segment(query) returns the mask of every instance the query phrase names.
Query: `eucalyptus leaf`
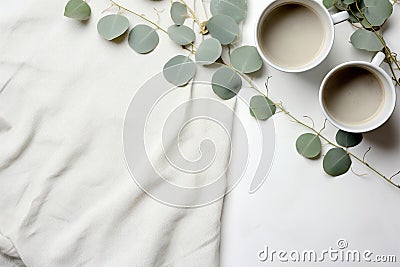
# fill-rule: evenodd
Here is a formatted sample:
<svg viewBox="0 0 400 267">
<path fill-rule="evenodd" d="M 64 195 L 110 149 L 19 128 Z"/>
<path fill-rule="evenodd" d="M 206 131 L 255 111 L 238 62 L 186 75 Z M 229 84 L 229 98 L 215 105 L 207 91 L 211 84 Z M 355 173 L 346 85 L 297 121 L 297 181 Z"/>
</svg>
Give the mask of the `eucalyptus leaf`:
<svg viewBox="0 0 400 267">
<path fill-rule="evenodd" d="M 298 153 L 306 158 L 312 159 L 320 155 L 322 148 L 321 141 L 318 135 L 317 135 L 310 133 L 306 133 L 298 137 L 296 144 L 296 148 Z"/>
<path fill-rule="evenodd" d="M 112 40 L 122 35 L 129 27 L 129 23 L 128 19 L 124 16 L 116 14 L 112 14 L 103 17 L 98 21 L 97 28 L 98 32 L 104 39 L 108 40 Z"/>
<path fill-rule="evenodd" d="M 336 135 L 336 141 L 340 146 L 347 147 L 352 147 L 356 146 L 362 142 L 363 136 L 361 133 L 352 133 L 341 130 L 339 130 Z"/>
<path fill-rule="evenodd" d="M 343 3 L 349 5 L 355 3 L 356 0 L 343 0 Z"/>
<path fill-rule="evenodd" d="M 210 8 L 212 15 L 220 15 L 218 14 L 226 15 L 231 17 L 238 23 L 242 21 L 246 18 L 247 12 L 247 1 L 245 0 L 211 0 L 210 7 Z"/>
<path fill-rule="evenodd" d="M 181 55 L 177 55 L 171 59 L 164 65 L 163 70 L 163 74 L 167 81 L 177 86 L 183 86 L 187 84 L 194 76 L 196 72 L 196 64 L 187 56 Z"/>
<path fill-rule="evenodd" d="M 234 97 L 235 97 L 240 90 L 242 85 L 242 81 L 239 75 L 233 70 L 227 67 L 221 67 L 213 74 L 212 79 L 212 88 L 215 94 L 225 101 Z"/>
<path fill-rule="evenodd" d="M 181 26 L 173 25 L 168 28 L 168 34 L 171 39 L 172 40 L 179 45 L 187 45 L 195 41 L 195 35 L 194 31 L 190 28 L 184 25 Z"/>
<path fill-rule="evenodd" d="M 353 33 L 350 39 L 353 46 L 359 49 L 361 49 L 369 51 L 378 51 L 383 50 L 384 46 L 379 39 L 373 32 L 365 30 L 366 29 L 359 29 Z"/>
<path fill-rule="evenodd" d="M 344 149 L 340 148 L 332 148 L 332 149 L 328 151 L 324 158 L 323 163 L 323 168 L 326 173 L 332 176 L 337 176 L 341 175 L 345 173 L 350 169 L 352 162 L 350 157 L 346 151 Z"/>
<path fill-rule="evenodd" d="M 220 44 L 226 45 L 232 43 L 238 35 L 239 33 L 239 28 L 236 22 L 232 17 L 225 15 L 219 14 L 221 15 L 215 15 L 208 20 L 206 24 L 206 26 L 211 36 L 217 39 L 222 43 Z"/>
<path fill-rule="evenodd" d="M 80 20 L 86 20 L 90 18 L 91 13 L 91 9 L 90 7 L 85 1 L 81 0 L 71 0 L 66 4 L 64 12 L 64 16 L 75 19 Z"/>
<path fill-rule="evenodd" d="M 323 0 L 323 5 L 328 9 L 332 7 L 333 7 L 336 2 L 336 0 Z"/>
<path fill-rule="evenodd" d="M 276 107 L 274 103 L 268 98 L 264 96 L 260 95 L 257 95 L 252 97 L 250 101 L 250 105 L 249 110 L 250 108 L 250 114 L 255 118 L 259 120 L 266 120 L 268 119 L 275 114 L 276 110 Z"/>
<path fill-rule="evenodd" d="M 147 25 L 142 24 L 138 24 L 140 25 L 137 25 L 130 31 L 128 39 L 128 43 L 131 48 L 138 53 L 144 54 L 149 52 L 155 49 L 159 42 L 159 38 L 158 34 L 155 29 Z"/>
<path fill-rule="evenodd" d="M 388 18 L 389 18 L 393 11 L 393 7 L 389 0 L 363 0 L 364 3 L 366 8 L 365 9 L 364 14 L 368 21 L 374 26 L 379 26 L 383 24 L 386 20 Z"/>
<path fill-rule="evenodd" d="M 184 24 L 185 20 L 187 16 L 187 7 L 183 4 L 179 2 L 173 2 L 171 6 L 170 12 L 171 18 L 175 24 L 179 26 Z"/>
<path fill-rule="evenodd" d="M 342 1 L 344 0 L 337 0 L 334 5 L 336 8 L 342 11 L 346 10 L 348 7 L 349 6 Z"/>
<path fill-rule="evenodd" d="M 366 10 L 365 9 L 364 1 L 358 1 L 358 7 L 357 9 L 357 5 L 353 4 L 349 5 L 350 10 L 349 15 L 353 15 L 353 12 L 357 18 L 358 17 L 361 21 L 363 18 L 363 14 L 362 16 L 358 9 L 362 10 Z"/>
<path fill-rule="evenodd" d="M 243 46 L 237 48 L 231 53 L 230 58 L 231 64 L 234 68 L 243 73 L 251 73 L 259 70 L 262 66 L 262 60 L 255 46 Z"/>
<path fill-rule="evenodd" d="M 370 24 L 364 19 L 361 20 L 361 25 L 368 29 L 371 29 L 372 28 Z"/>
<path fill-rule="evenodd" d="M 196 51 L 195 58 L 197 62 L 199 62 L 204 65 L 208 65 L 213 63 L 220 57 L 222 52 L 222 48 L 221 44 L 217 39 L 213 38 L 209 38 L 209 39 L 204 40 L 199 46 Z"/>
</svg>

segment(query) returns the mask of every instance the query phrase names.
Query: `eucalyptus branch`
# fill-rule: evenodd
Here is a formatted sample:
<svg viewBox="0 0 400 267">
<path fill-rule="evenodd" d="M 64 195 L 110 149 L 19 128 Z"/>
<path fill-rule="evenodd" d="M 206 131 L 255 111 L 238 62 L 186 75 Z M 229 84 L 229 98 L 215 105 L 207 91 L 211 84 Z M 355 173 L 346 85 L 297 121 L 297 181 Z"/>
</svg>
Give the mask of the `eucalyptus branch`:
<svg viewBox="0 0 400 267">
<path fill-rule="evenodd" d="M 318 131 L 314 126 L 310 126 L 302 121 L 298 119 L 293 115 L 284 107 L 282 103 L 278 103 L 274 101 L 260 90 L 258 88 L 246 75 L 242 73 L 235 70 L 244 80 L 248 83 L 249 87 L 253 89 L 264 96 L 269 98 L 276 107 L 287 116 L 296 123 L 308 129 L 314 133 L 321 138 L 330 145 L 337 148 L 342 148 L 336 144 L 328 139 L 328 138 L 321 134 L 321 131 Z M 364 160 L 366 159 L 362 159 L 358 156 L 347 150 L 346 149 L 346 153 L 368 168 L 373 172 L 390 184 L 396 188 L 400 189 L 400 185 L 393 182 L 392 179 L 395 175 L 389 178 L 373 167 Z M 232 69 L 233 69 L 230 65 L 226 65 Z"/>
<path fill-rule="evenodd" d="M 314 122 L 312 126 L 311 126 L 302 121 L 298 119 L 293 115 L 283 106 L 282 102 L 279 103 L 272 100 L 268 97 L 268 95 L 261 91 L 247 75 L 235 69 L 229 64 L 223 62 L 224 65 L 228 67 L 234 71 L 248 83 L 249 87 L 271 100 L 272 103 L 283 113 L 294 122 L 308 129 L 314 133 L 330 145 L 337 148 L 343 148 L 336 144 L 323 135 L 321 133 L 325 126 L 326 121 L 325 120 L 324 127 L 320 130 L 315 129 Z M 400 173 L 400 171 L 394 175 L 388 178 L 383 174 L 375 168 L 368 164 L 365 160 L 365 155 L 370 149 L 364 154 L 363 159 L 347 150 L 346 149 L 346 153 L 368 168 L 373 172 L 390 184 L 399 189 L 400 189 L 400 185 L 393 182 L 392 179 Z M 112 4 L 148 22 L 168 35 L 168 32 L 159 25 L 142 15 L 120 5 L 114 1 L 110 0 Z M 388 58 L 392 61 L 394 57 L 390 49 L 386 45 L 382 37 L 372 27 L 373 31 L 378 37 L 384 46 L 387 52 L 391 56 Z M 187 4 L 185 0 L 181 0 L 182 3 L 186 5 L 189 10 L 192 14 L 195 21 L 198 20 L 193 11 Z M 192 50 L 185 46 L 182 46 L 182 48 L 187 50 L 193 54 L 194 53 L 195 45 L 191 44 Z M 361 15 L 365 18 L 361 10 L 359 10 Z M 396 60 L 396 65 L 400 68 L 399 64 Z M 267 83 L 266 84 L 266 90 L 268 90 Z M 361 23 L 356 15 L 357 20 Z M 371 24 L 366 20 L 371 26 Z M 354 15 L 354 13 L 350 10 Z"/>
<path fill-rule="evenodd" d="M 112 0 L 109 0 L 113 5 L 134 15 L 146 21 L 154 26 L 158 29 L 162 31 L 168 35 L 168 31 L 166 30 L 157 23 L 136 12 L 121 5 Z M 196 46 L 192 43 L 190 44 L 191 48 L 191 49 L 186 46 L 182 46 L 182 48 L 188 51 L 192 54 L 196 53 L 195 52 Z"/>
<path fill-rule="evenodd" d="M 111 5 L 117 6 L 117 7 L 130 13 L 146 21 L 165 33 L 168 34 L 167 30 L 166 30 L 160 26 L 160 25 L 153 21 L 145 17 L 145 16 L 138 13 L 123 6 L 119 4 L 112 0 L 108 0 L 113 4 Z"/>
<path fill-rule="evenodd" d="M 374 27 L 369 21 L 366 17 L 362 10 L 360 8 L 357 1 L 355 1 L 355 5 L 358 11 L 364 20 L 368 25 L 384 47 L 386 59 L 387 61 L 393 76 L 393 80 L 395 81 L 396 85 L 400 85 L 400 82 L 393 68 L 392 64 L 394 63 L 397 67 L 399 69 L 400 69 L 400 65 L 396 58 L 392 53 L 390 49 L 387 45 L 380 33 L 376 31 Z M 357 20 L 363 28 L 367 30 L 367 28 L 362 24 L 360 19 L 357 16 L 351 9 L 352 8 L 348 8 L 347 11 L 350 11 L 352 14 Z"/>
</svg>

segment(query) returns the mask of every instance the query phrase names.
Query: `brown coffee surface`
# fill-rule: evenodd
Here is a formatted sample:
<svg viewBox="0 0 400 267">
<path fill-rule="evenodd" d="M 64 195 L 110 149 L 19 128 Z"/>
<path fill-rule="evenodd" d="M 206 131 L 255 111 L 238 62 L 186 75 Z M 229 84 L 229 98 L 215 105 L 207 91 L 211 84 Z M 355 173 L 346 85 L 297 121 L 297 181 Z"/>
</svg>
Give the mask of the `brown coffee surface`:
<svg viewBox="0 0 400 267">
<path fill-rule="evenodd" d="M 381 83 L 376 75 L 364 68 L 355 66 L 353 67 L 343 68 L 335 73 L 327 80 L 323 96 L 323 101 L 329 114 L 338 121 L 346 124 L 353 125 L 364 123 L 376 116 L 382 108 L 384 101 L 384 91 Z"/>
<path fill-rule="evenodd" d="M 324 44 L 325 38 L 325 30 L 322 22 L 318 14 L 312 9 L 301 4 L 293 3 L 278 6 L 269 13 L 265 15 L 265 18 L 261 22 L 259 35 L 261 48 L 268 59 L 273 63 L 279 66 L 289 68 L 294 68 L 304 66 L 313 61 L 319 54 Z"/>
</svg>

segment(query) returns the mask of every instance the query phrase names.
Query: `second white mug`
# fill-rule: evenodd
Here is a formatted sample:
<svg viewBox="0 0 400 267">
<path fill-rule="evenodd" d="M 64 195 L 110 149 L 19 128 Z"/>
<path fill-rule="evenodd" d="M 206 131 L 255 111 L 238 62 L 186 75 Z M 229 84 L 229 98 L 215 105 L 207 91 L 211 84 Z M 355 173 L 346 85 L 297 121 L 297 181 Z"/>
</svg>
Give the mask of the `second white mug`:
<svg viewBox="0 0 400 267">
<path fill-rule="evenodd" d="M 337 66 L 326 75 L 321 84 L 319 94 L 319 99 L 322 110 L 325 116 L 333 125 L 342 130 L 355 133 L 366 132 L 376 129 L 386 122 L 394 111 L 396 103 L 396 91 L 391 78 L 380 66 L 385 58 L 385 54 L 379 51 L 371 62 L 357 61 L 352 61 L 341 64 Z"/>
</svg>

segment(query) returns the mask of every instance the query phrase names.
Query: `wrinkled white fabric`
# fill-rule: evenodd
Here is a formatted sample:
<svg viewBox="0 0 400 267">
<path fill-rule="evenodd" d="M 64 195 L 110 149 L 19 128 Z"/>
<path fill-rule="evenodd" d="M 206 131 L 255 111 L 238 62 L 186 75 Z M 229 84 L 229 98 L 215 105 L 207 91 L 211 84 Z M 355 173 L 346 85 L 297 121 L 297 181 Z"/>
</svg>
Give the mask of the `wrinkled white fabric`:
<svg viewBox="0 0 400 267">
<path fill-rule="evenodd" d="M 183 53 L 182 49 L 170 41 L 166 35 L 160 32 L 160 44 L 152 54 L 138 55 L 126 44 L 126 39 L 112 42 L 105 41 L 97 34 L 96 25 L 104 10 L 111 5 L 107 0 L 88 1 L 92 8 L 92 18 L 87 22 L 74 21 L 63 16 L 65 1 L 43 0 L 1 1 L 0 6 L 0 223 L 0 266 L 155 266 L 217 266 L 219 262 L 220 219 L 223 199 L 202 208 L 190 209 L 176 208 L 164 205 L 143 193 L 130 176 L 124 162 L 122 138 L 123 120 L 125 112 L 134 93 L 146 80 L 161 70 L 164 63 L 177 53 Z M 155 8 L 160 11 L 164 10 L 159 23 L 166 27 L 172 23 L 168 15 L 169 1 L 134 0 L 120 3 L 156 20 Z M 206 123 L 188 129 L 180 141 L 188 149 L 198 150 L 198 132 L 213 131 Z M 217 169 L 223 169 L 229 153 L 228 144 L 224 138 L 219 138 L 220 132 L 215 131 L 216 138 L 221 139 L 216 145 L 219 152 Z M 177 101 L 191 98 L 190 88 L 186 87 Z M 132 25 L 144 21 L 127 14 Z M 170 167 L 161 161 L 164 171 L 168 172 Z M 186 178 L 175 172 L 169 172 L 181 179 Z M 191 145 L 196 138 L 196 147 Z M 146 136 L 150 141 L 153 136 Z"/>
</svg>

